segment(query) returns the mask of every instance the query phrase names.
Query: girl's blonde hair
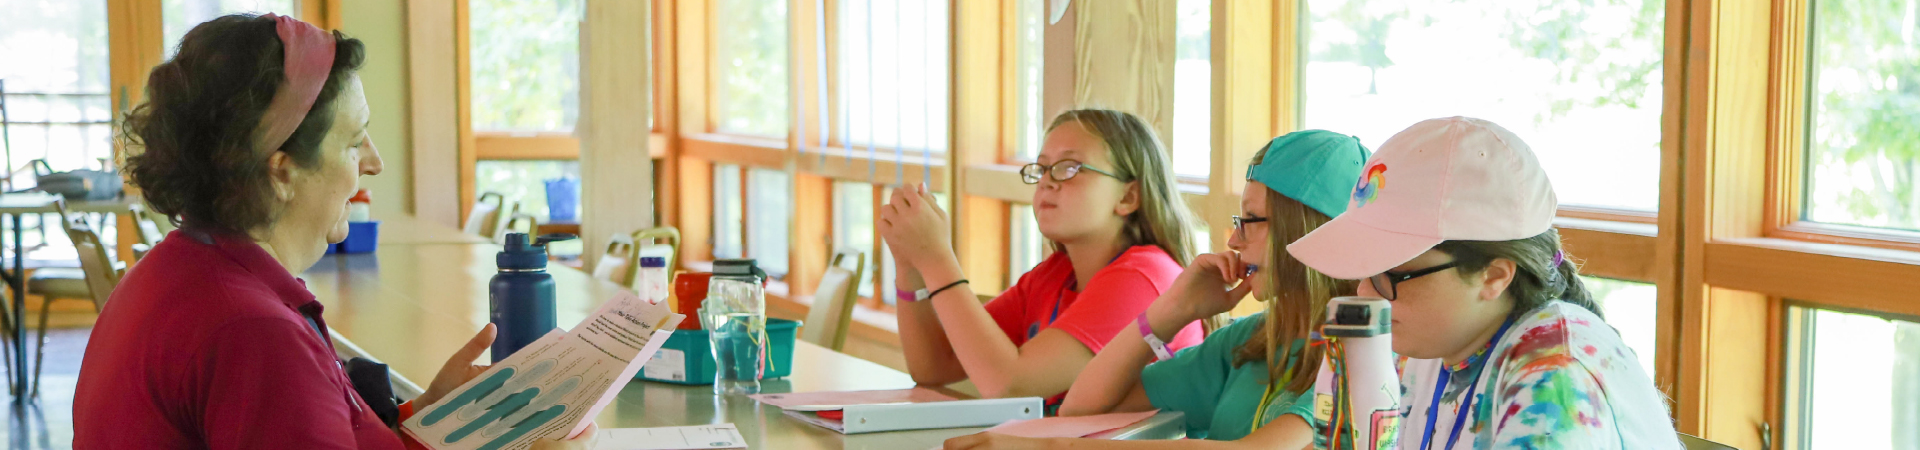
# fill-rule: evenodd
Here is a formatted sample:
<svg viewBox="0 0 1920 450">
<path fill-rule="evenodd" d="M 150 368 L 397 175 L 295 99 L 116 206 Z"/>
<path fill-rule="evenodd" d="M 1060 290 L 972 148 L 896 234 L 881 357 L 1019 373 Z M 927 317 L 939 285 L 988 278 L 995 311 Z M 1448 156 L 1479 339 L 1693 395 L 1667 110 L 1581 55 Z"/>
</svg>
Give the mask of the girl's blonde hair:
<svg viewBox="0 0 1920 450">
<path fill-rule="evenodd" d="M 1285 391 L 1296 394 L 1312 389 L 1325 347 L 1308 344 L 1294 350 L 1292 342 L 1304 342 L 1324 323 L 1326 305 L 1333 297 L 1354 292 L 1358 281 L 1333 279 L 1312 269 L 1291 256 L 1284 247 L 1331 220 L 1328 216 L 1269 188 L 1267 195 L 1268 217 L 1268 257 L 1258 275 L 1266 277 L 1267 292 L 1254 292 L 1255 296 L 1266 299 L 1265 317 L 1261 329 L 1235 351 L 1235 366 L 1254 361 L 1265 361 L 1269 371 L 1269 385 L 1285 382 Z M 1251 162 L 1258 166 L 1265 156 L 1264 151 Z"/>
<path fill-rule="evenodd" d="M 1061 113 L 1047 126 L 1048 133 L 1066 123 L 1078 123 L 1107 146 L 1109 156 L 1115 166 L 1111 169 L 1122 182 L 1139 181 L 1140 208 L 1127 217 L 1123 235 L 1134 245 L 1153 245 L 1159 247 L 1183 266 L 1188 265 L 1195 255 L 1191 228 L 1197 221 L 1178 192 L 1174 173 L 1163 145 L 1152 128 L 1137 116 L 1122 111 L 1098 109 L 1079 109 Z M 1053 242 L 1054 251 L 1065 251 L 1061 244 Z"/>
</svg>

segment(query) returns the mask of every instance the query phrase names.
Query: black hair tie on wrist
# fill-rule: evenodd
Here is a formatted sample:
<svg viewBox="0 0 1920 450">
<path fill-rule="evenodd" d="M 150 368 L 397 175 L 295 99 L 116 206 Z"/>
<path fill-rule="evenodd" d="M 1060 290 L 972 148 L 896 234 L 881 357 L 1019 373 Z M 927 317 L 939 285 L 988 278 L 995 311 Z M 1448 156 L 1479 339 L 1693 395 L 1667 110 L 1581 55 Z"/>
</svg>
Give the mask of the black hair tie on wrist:
<svg viewBox="0 0 1920 450">
<path fill-rule="evenodd" d="M 930 300 L 936 297 L 941 293 L 948 290 L 959 286 L 963 284 L 969 284 L 969 281 L 965 279 L 961 279 L 933 291 L 926 297 Z"/>
</svg>

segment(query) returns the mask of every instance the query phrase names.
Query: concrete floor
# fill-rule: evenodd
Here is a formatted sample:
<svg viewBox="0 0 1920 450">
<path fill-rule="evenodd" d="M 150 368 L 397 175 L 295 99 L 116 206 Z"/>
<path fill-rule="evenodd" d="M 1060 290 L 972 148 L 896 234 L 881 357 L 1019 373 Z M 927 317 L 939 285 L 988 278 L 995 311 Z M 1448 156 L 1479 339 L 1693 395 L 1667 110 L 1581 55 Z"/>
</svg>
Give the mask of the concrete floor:
<svg viewBox="0 0 1920 450">
<path fill-rule="evenodd" d="M 72 407 L 79 369 L 91 328 L 57 328 L 50 331 L 45 354 L 45 365 L 41 376 L 39 401 L 25 407 L 5 407 L 7 421 L 4 437 L 7 449 L 71 449 L 73 438 Z"/>
</svg>

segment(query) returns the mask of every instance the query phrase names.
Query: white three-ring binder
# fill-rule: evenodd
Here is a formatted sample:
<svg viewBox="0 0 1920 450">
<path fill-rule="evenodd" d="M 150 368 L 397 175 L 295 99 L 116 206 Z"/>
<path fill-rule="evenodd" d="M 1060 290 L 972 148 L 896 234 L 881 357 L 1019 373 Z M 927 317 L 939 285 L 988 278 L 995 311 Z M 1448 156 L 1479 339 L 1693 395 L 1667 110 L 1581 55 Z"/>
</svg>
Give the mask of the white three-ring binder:
<svg viewBox="0 0 1920 450">
<path fill-rule="evenodd" d="M 1043 400 L 1037 397 L 967 400 L 924 403 L 903 403 L 856 405 L 848 405 L 841 408 L 842 418 L 838 420 L 822 417 L 815 411 L 788 410 L 784 413 L 806 422 L 845 434 L 855 434 L 890 431 L 994 426 L 1008 421 L 1041 418 L 1044 413 Z"/>
</svg>

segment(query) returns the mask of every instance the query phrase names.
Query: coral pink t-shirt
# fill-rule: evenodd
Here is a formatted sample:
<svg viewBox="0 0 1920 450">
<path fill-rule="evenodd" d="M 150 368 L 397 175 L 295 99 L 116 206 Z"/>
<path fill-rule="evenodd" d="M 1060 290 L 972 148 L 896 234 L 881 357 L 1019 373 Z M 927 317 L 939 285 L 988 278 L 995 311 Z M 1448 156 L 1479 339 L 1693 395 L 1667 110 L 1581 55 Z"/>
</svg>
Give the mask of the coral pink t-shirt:
<svg viewBox="0 0 1920 450">
<path fill-rule="evenodd" d="M 1171 285 L 1183 269 L 1171 256 L 1157 246 L 1142 245 L 1131 247 L 1094 275 L 1085 289 L 1078 288 L 1071 261 L 1063 252 L 1057 252 L 1022 276 L 1015 285 L 987 304 L 985 308 L 1016 346 L 1022 346 L 1042 330 L 1050 328 L 1061 330 L 1076 339 L 1096 354 L 1120 331 L 1136 329 L 1135 319 Z M 1167 344 L 1172 351 L 1200 343 L 1203 339 L 1201 323 L 1195 322 L 1186 326 Z"/>
</svg>

